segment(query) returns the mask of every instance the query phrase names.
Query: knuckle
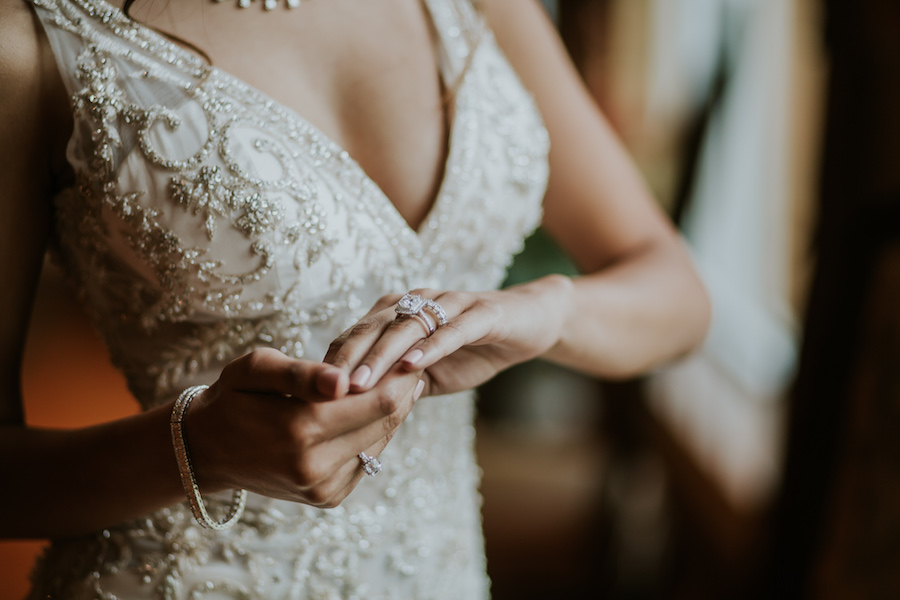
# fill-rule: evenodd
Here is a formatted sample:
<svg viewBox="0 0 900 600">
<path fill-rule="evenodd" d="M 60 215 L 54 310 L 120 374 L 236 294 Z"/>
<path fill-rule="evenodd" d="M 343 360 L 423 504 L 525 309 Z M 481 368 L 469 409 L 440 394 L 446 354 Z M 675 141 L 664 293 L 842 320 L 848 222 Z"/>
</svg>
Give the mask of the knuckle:
<svg viewBox="0 0 900 600">
<path fill-rule="evenodd" d="M 237 360 L 234 360 L 225 365 L 221 372 L 219 380 L 224 381 L 230 381 L 234 379 L 237 375 L 241 367 Z"/>
<path fill-rule="evenodd" d="M 479 299 L 475 302 L 478 309 L 484 311 L 492 322 L 496 322 L 501 321 L 504 317 L 504 311 L 501 305 L 495 302 L 491 302 L 484 299 Z"/>
<path fill-rule="evenodd" d="M 276 352 L 275 350 L 268 348 L 258 348 L 249 352 L 246 356 L 246 364 L 252 368 L 257 368 L 266 361 L 270 360 Z"/>
<path fill-rule="evenodd" d="M 247 374 L 251 372 L 251 366 L 256 360 L 251 352 L 235 359 L 226 364 L 222 371 L 222 378 L 230 381 L 239 380 Z"/>
<path fill-rule="evenodd" d="M 346 341 L 348 334 L 347 332 L 344 332 L 330 343 L 326 355 L 333 355 L 337 353 L 342 347 Z"/>
<path fill-rule="evenodd" d="M 319 508 L 326 508 L 331 499 L 330 495 L 324 487 L 325 486 L 314 486 L 306 492 L 305 497 L 310 504 Z"/>
<path fill-rule="evenodd" d="M 313 493 L 321 486 L 314 486 L 322 480 L 325 474 L 322 466 L 315 460 L 310 457 L 302 456 L 295 461 L 292 477 L 294 484 L 301 488 L 309 488 L 308 495 Z"/>
<path fill-rule="evenodd" d="M 377 399 L 379 411 L 386 417 L 390 417 L 399 410 L 401 404 L 399 399 L 395 394 L 387 393 L 383 393 L 378 395 Z"/>
<path fill-rule="evenodd" d="M 318 507 L 324 509 L 333 509 L 339 507 L 345 497 L 332 490 L 328 489 L 323 493 L 321 498 L 317 504 Z"/>
<path fill-rule="evenodd" d="M 286 366 L 286 371 L 292 382 L 305 382 L 309 377 L 309 368 L 306 364 L 299 362 L 291 362 Z"/>
<path fill-rule="evenodd" d="M 402 422 L 402 417 L 397 414 L 388 416 L 384 419 L 383 424 L 382 437 L 389 441 L 393 436 L 396 430 Z"/>
<path fill-rule="evenodd" d="M 350 336 L 365 336 L 377 332 L 380 328 L 378 324 L 371 320 L 367 319 L 360 321 L 350 329 Z"/>
<path fill-rule="evenodd" d="M 330 343 L 325 356 L 325 361 L 335 366 L 342 367 L 346 366 L 349 362 L 344 347 L 350 335 L 350 330 L 347 330 Z"/>
<path fill-rule="evenodd" d="M 273 356 L 277 351 L 267 348 L 259 348 L 253 350 L 242 356 L 230 362 L 223 370 L 223 374 L 227 373 L 230 378 L 251 376 L 262 368 L 266 362 L 272 360 Z"/>
<path fill-rule="evenodd" d="M 309 489 L 305 494 L 307 502 L 319 508 L 330 509 L 335 508 L 340 505 L 343 500 L 346 496 L 346 493 L 342 493 L 341 486 L 337 480 L 330 479 Z"/>
<path fill-rule="evenodd" d="M 457 322 L 451 320 L 441 327 L 442 332 L 442 336 L 446 338 L 449 337 L 453 339 L 454 343 L 462 343 L 466 336 Z"/>
<path fill-rule="evenodd" d="M 314 419 L 310 418 L 296 419 L 291 427 L 290 436 L 293 445 L 300 448 L 308 448 L 319 442 L 322 437 L 322 432 L 320 424 Z"/>
</svg>

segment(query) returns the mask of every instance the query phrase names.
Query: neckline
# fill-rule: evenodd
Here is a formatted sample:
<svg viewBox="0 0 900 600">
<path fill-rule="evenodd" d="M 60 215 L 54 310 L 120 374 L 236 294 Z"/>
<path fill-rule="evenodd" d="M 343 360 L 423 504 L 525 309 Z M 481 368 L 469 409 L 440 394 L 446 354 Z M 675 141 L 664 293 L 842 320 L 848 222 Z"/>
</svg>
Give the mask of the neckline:
<svg viewBox="0 0 900 600">
<path fill-rule="evenodd" d="M 89 6 L 99 5 L 121 23 L 113 23 L 111 19 L 99 19 L 116 37 L 126 43 L 128 38 L 122 36 L 119 24 L 127 24 L 162 46 L 172 55 L 177 56 L 194 69 L 189 73 L 200 80 L 195 87 L 202 88 L 207 84 L 212 74 L 243 87 L 262 102 L 285 114 L 297 124 L 316 135 L 321 143 L 328 146 L 333 156 L 350 166 L 365 185 L 371 189 L 381 205 L 381 216 L 392 221 L 395 228 L 406 236 L 414 238 L 419 244 L 417 255 L 421 255 L 425 245 L 425 238 L 438 227 L 445 199 L 449 197 L 448 189 L 452 174 L 459 159 L 461 110 L 467 103 L 460 101 L 466 89 L 468 71 L 463 72 L 459 81 L 451 84 L 457 89 L 445 109 L 444 119 L 450 121 L 446 131 L 446 146 L 441 179 L 424 217 L 417 227 L 413 227 L 400 212 L 385 192 L 348 150 L 293 108 L 275 99 L 268 93 L 226 70 L 208 64 L 196 55 L 152 28 L 125 16 L 121 9 L 106 0 L 76 0 L 76 3 Z M 445 31 L 429 0 L 420 0 L 430 23 L 426 24 L 435 32 L 440 51 L 445 57 L 451 54 Z M 443 88 L 451 87 L 446 78 L 445 59 L 438 58 L 434 63 Z"/>
</svg>

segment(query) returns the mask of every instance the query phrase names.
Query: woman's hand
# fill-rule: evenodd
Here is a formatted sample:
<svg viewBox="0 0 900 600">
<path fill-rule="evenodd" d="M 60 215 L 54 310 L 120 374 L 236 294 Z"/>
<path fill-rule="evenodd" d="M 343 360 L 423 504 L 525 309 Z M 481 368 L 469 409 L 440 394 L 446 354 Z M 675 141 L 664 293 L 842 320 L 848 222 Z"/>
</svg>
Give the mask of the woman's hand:
<svg viewBox="0 0 900 600">
<path fill-rule="evenodd" d="M 335 507 L 350 493 L 363 475 L 359 452 L 377 457 L 406 417 L 422 390 L 419 373 L 396 368 L 386 373 L 378 385 L 358 394 L 347 394 L 347 374 L 329 365 L 290 358 L 274 350 L 257 350 L 235 360 L 225 367 L 219 380 L 194 400 L 186 415 L 185 436 L 202 491 L 242 488 L 271 497 L 301 502 L 320 507 Z"/>
<path fill-rule="evenodd" d="M 437 301 L 447 313 L 448 322 L 429 336 L 425 324 L 418 318 L 396 318 L 395 308 L 402 295 L 391 295 L 381 298 L 364 318 L 337 338 L 330 347 L 324 361 L 349 373 L 350 390 L 356 392 L 375 389 L 397 364 L 406 371 L 423 371 L 428 395 L 444 394 L 472 388 L 512 365 L 539 356 L 555 344 L 559 337 L 564 319 L 570 310 L 571 280 L 561 276 L 551 276 L 502 291 L 472 293 L 414 289 L 411 293 Z"/>
</svg>

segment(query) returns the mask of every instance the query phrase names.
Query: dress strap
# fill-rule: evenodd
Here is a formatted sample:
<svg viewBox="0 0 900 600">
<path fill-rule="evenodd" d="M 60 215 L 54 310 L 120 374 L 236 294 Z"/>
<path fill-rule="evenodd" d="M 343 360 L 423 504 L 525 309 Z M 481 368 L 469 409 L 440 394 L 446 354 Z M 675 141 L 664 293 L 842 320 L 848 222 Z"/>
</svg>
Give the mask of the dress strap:
<svg viewBox="0 0 900 600">
<path fill-rule="evenodd" d="M 435 28 L 441 41 L 440 66 L 445 82 L 454 82 L 468 66 L 471 54 L 475 51 L 486 29 L 482 17 L 470 0 L 423 0 L 430 14 Z"/>
<path fill-rule="evenodd" d="M 84 86 L 78 77 L 78 65 L 86 51 L 119 58 L 118 62 L 128 64 L 128 71 L 137 73 L 144 78 L 150 77 L 182 86 L 203 76 L 208 67 L 200 58 L 174 47 L 168 40 L 128 18 L 117 8 L 101 0 L 30 0 L 49 40 L 63 80 L 70 93 L 75 93 Z"/>
</svg>

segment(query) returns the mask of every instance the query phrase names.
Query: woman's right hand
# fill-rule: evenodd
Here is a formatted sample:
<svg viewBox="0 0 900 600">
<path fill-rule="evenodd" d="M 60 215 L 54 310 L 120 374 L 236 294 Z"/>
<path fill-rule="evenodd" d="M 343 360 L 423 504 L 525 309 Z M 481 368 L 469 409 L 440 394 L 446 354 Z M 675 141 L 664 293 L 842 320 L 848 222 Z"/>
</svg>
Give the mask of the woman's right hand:
<svg viewBox="0 0 900 600">
<path fill-rule="evenodd" d="M 360 394 L 348 394 L 347 373 L 331 365 L 289 357 L 275 350 L 263 349 L 254 351 L 229 363 L 217 381 L 193 401 L 185 418 L 185 438 L 201 490 L 207 492 L 241 488 L 271 497 L 300 502 L 324 508 L 337 506 L 353 489 L 363 475 L 359 452 L 377 457 L 406 417 L 422 390 L 421 373 L 395 368 L 372 389 Z"/>
</svg>

